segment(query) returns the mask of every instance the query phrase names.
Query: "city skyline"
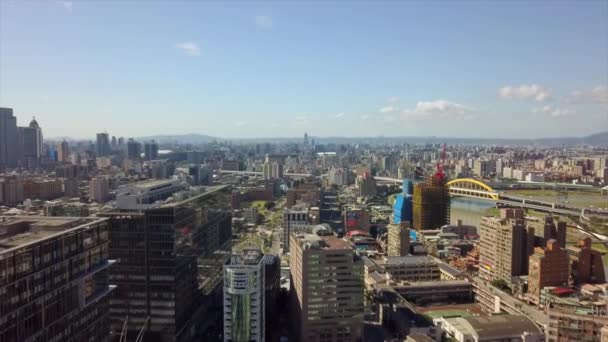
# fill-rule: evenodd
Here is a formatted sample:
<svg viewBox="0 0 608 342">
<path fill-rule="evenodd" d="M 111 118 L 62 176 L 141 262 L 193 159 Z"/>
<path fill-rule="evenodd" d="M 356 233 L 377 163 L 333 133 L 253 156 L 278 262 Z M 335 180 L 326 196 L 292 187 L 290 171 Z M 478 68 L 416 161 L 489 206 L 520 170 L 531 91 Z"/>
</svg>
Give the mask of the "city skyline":
<svg viewBox="0 0 608 342">
<path fill-rule="evenodd" d="M 584 136 L 602 131 L 608 121 L 608 4 L 604 2 L 503 4 L 387 3 L 377 7 L 370 4 L 243 4 L 226 6 L 191 2 L 133 4 L 72 2 L 66 1 L 31 3 L 8 1 L 0 3 L 0 106 L 13 108 L 19 125 L 26 125 L 34 115 L 48 137 L 68 137 L 91 140 L 101 130 L 117 136 L 141 136 L 196 133 L 225 138 L 295 137 L 307 132 L 320 137 L 420 136 L 528 138 L 535 137 Z"/>
</svg>

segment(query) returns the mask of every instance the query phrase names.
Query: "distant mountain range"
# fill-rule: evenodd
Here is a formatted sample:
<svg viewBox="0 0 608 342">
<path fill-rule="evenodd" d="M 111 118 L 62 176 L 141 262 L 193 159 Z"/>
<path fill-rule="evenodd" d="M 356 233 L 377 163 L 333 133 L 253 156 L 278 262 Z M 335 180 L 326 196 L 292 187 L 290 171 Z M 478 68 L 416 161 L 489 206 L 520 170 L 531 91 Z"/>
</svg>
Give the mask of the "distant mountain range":
<svg viewBox="0 0 608 342">
<path fill-rule="evenodd" d="M 581 145 L 608 146 L 608 131 L 606 131 L 583 137 L 562 137 L 531 139 L 485 138 L 464 138 L 429 136 L 404 137 L 386 137 L 382 136 L 372 137 L 318 137 L 310 136 L 315 142 L 325 144 L 329 143 L 340 144 L 350 144 L 354 143 L 365 144 L 398 144 L 402 143 L 419 144 L 429 143 L 436 144 L 441 143 L 454 144 L 499 145 L 534 145 L 553 146 L 566 145 L 570 146 Z M 141 137 L 137 137 L 136 140 L 141 142 L 154 140 L 161 144 L 167 144 L 176 143 L 197 145 L 213 142 L 258 143 L 298 143 L 303 141 L 303 137 L 278 137 L 256 138 L 227 138 L 217 137 L 201 134 L 177 134 L 175 135 L 157 135 Z M 55 137 L 45 139 L 51 141 L 60 141 L 64 140 L 71 141 L 82 141 L 85 139 L 71 139 L 68 137 Z M 89 141 L 94 141 L 94 139 L 89 139 Z"/>
<path fill-rule="evenodd" d="M 431 136 L 425 137 L 420 136 L 416 137 L 312 137 L 309 138 L 314 140 L 319 143 L 334 143 L 338 144 L 355 143 L 368 143 L 372 144 L 391 143 L 400 143 L 404 142 L 417 144 L 424 143 L 470 144 L 524 145 L 593 145 L 600 146 L 604 145 L 608 146 L 608 131 L 603 132 L 583 137 L 562 137 L 531 139 L 486 138 L 460 138 Z M 223 138 L 200 134 L 185 134 L 183 135 L 159 135 L 136 138 L 140 141 L 155 140 L 161 144 L 168 143 L 179 143 L 200 144 L 209 143 L 215 141 L 228 141 L 246 143 L 287 142 L 301 142 L 303 137 L 294 137 L 278 138 L 274 137 L 262 138 Z"/>
</svg>

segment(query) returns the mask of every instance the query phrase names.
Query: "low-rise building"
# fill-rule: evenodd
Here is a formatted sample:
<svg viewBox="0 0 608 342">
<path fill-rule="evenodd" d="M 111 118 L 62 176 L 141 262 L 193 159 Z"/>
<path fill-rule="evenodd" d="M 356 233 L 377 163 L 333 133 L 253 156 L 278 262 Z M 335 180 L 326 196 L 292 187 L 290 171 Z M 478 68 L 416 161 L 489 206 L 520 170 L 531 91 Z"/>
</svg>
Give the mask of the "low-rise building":
<svg viewBox="0 0 608 342">
<path fill-rule="evenodd" d="M 451 340 L 461 342 L 502 341 L 521 342 L 540 342 L 545 340 L 545 336 L 539 327 L 530 319 L 522 315 L 497 315 L 495 316 L 483 316 L 448 318 L 439 318 L 434 321 Z"/>
</svg>

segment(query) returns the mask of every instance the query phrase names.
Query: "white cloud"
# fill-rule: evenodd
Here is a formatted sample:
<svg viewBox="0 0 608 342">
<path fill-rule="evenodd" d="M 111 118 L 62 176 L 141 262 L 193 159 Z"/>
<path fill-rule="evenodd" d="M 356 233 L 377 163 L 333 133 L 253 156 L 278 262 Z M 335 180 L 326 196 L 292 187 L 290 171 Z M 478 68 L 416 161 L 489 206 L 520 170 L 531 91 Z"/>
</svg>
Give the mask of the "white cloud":
<svg viewBox="0 0 608 342">
<path fill-rule="evenodd" d="M 183 51 L 185 55 L 190 56 L 200 56 L 200 49 L 198 45 L 196 43 L 192 42 L 183 42 L 175 45 L 175 47 Z"/>
<path fill-rule="evenodd" d="M 276 128 L 280 126 L 279 124 L 275 122 L 276 123 L 271 123 L 270 126 L 272 128 Z"/>
<path fill-rule="evenodd" d="M 498 93 L 501 98 L 506 99 L 518 99 L 533 100 L 539 102 L 545 101 L 551 98 L 551 91 L 539 85 L 535 84 L 528 85 L 524 84 L 519 86 L 505 86 L 500 89 Z"/>
<path fill-rule="evenodd" d="M 73 4 L 72 1 L 57 1 L 57 4 L 59 4 L 64 7 L 64 8 L 67 12 L 72 13 L 73 8 Z"/>
<path fill-rule="evenodd" d="M 344 116 L 346 114 L 342 112 L 337 114 L 336 113 L 335 118 L 340 118 Z"/>
<path fill-rule="evenodd" d="M 576 113 L 570 109 L 560 108 L 548 105 L 539 108 L 535 108 L 531 111 L 534 113 L 539 113 L 544 114 L 552 118 L 559 118 L 576 115 Z"/>
<path fill-rule="evenodd" d="M 391 103 L 394 103 L 398 101 L 399 101 L 399 97 L 395 96 L 391 97 L 387 100 Z"/>
<path fill-rule="evenodd" d="M 245 121 L 239 121 L 234 124 L 238 127 L 246 126 L 247 124 L 247 122 Z"/>
<path fill-rule="evenodd" d="M 361 120 L 365 121 L 369 119 L 371 117 L 368 115 L 362 115 L 361 118 Z"/>
<path fill-rule="evenodd" d="M 389 113 L 394 112 L 398 110 L 396 107 L 392 106 L 388 106 L 380 108 L 380 112 L 383 113 Z"/>
<path fill-rule="evenodd" d="M 476 109 L 457 103 L 441 99 L 430 101 L 421 101 L 417 102 L 416 107 L 412 110 L 406 110 L 402 113 L 408 118 L 420 119 L 436 117 L 443 118 L 451 118 L 459 120 L 471 120 L 476 118 Z"/>
<path fill-rule="evenodd" d="M 274 23 L 272 17 L 267 15 L 256 15 L 254 18 L 255 25 L 259 28 L 264 29 L 269 29 L 273 28 Z"/>
<path fill-rule="evenodd" d="M 598 85 L 591 90 L 591 97 L 595 102 L 602 103 L 608 103 L 608 87 L 604 85 Z"/>
</svg>

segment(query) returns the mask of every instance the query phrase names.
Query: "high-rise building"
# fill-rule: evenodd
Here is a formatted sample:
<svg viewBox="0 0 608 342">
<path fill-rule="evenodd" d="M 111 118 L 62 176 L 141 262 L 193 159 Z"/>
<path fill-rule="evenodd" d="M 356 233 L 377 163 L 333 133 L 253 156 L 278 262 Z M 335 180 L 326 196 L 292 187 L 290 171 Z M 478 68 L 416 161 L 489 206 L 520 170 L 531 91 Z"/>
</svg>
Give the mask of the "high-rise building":
<svg viewBox="0 0 608 342">
<path fill-rule="evenodd" d="M 20 341 L 24 342 L 47 341 L 64 341 L 68 342 L 91 341 L 107 341 L 109 328 L 108 321 L 109 293 L 115 288 L 108 284 L 107 269 L 114 262 L 108 259 L 108 219 L 96 218 L 86 218 L 16 217 L 0 217 L 0 261 L 0 341 Z"/>
<path fill-rule="evenodd" d="M 531 253 L 534 245 L 534 235 L 526 229 L 525 221 L 523 215 L 523 209 L 501 209 L 501 217 L 482 217 L 480 225 L 480 248 L 479 255 L 480 274 L 485 278 L 491 280 L 503 280 L 508 284 L 512 284 L 512 277 L 528 274 L 528 257 Z"/>
<path fill-rule="evenodd" d="M 577 285 L 588 283 L 602 283 L 606 282 L 606 277 L 602 258 L 603 256 L 602 252 L 592 249 L 591 238 L 587 237 L 579 240 L 577 246 L 568 246 L 567 251 L 570 257 L 571 263 L 571 271 L 574 282 Z"/>
<path fill-rule="evenodd" d="M 0 179 L 0 203 L 3 203 L 5 205 L 12 206 L 23 202 L 24 198 L 24 187 L 22 178 L 12 177 Z"/>
<path fill-rule="evenodd" d="M 230 201 L 231 188 L 227 186 L 217 186 L 201 189 L 187 190 L 183 187 L 176 187 L 173 180 L 151 180 L 118 187 L 116 208 L 97 214 L 110 219 L 110 242 L 109 253 L 111 258 L 120 260 L 110 272 L 110 278 L 117 287 L 110 304 L 111 331 L 119 336 L 124 326 L 128 336 L 137 336 L 145 325 L 142 341 L 200 341 L 201 337 L 195 338 L 207 325 L 210 315 L 221 315 L 221 309 L 212 313 L 208 312 L 221 303 L 223 266 L 229 261 L 232 235 Z M 173 197 L 179 191 L 180 196 Z"/>
<path fill-rule="evenodd" d="M 21 166 L 28 168 L 33 168 L 37 167 L 40 159 L 43 154 L 43 142 L 42 131 L 34 117 L 28 127 L 18 127 L 17 136 L 17 142 L 18 156 Z"/>
<path fill-rule="evenodd" d="M 58 162 L 67 163 L 69 162 L 70 150 L 68 142 L 64 140 L 63 142 L 57 144 L 56 148 L 57 152 L 57 160 Z"/>
<path fill-rule="evenodd" d="M 404 221 L 408 221 L 410 225 L 413 220 L 413 207 L 412 198 L 413 188 L 413 184 L 410 180 L 404 179 L 403 184 L 403 192 L 399 194 L 395 197 L 395 201 L 393 207 L 393 212 L 392 223 L 398 224 Z"/>
<path fill-rule="evenodd" d="M 95 150 L 97 157 L 109 156 L 111 152 L 109 136 L 108 133 L 98 133 L 96 139 L 96 144 L 95 146 L 96 150 Z"/>
<path fill-rule="evenodd" d="M 566 234 L 567 226 L 565 221 L 559 221 L 550 215 L 542 219 L 538 218 L 528 218 L 526 221 L 527 227 L 534 230 L 535 240 L 535 246 L 545 246 L 550 239 L 555 239 L 558 243 L 559 247 L 564 248 L 566 247 Z"/>
<path fill-rule="evenodd" d="M 89 198 L 94 201 L 99 203 L 103 203 L 107 201 L 109 196 L 109 180 L 105 177 L 95 177 L 89 181 Z"/>
<path fill-rule="evenodd" d="M 356 184 L 358 191 L 358 195 L 361 197 L 372 197 L 376 195 L 377 190 L 376 186 L 376 182 L 373 176 L 369 173 L 363 173 L 363 175 L 356 177 Z"/>
<path fill-rule="evenodd" d="M 290 237 L 291 241 L 290 263 L 291 282 L 291 304 L 292 314 L 296 336 L 299 341 L 315 342 L 360 341 L 362 334 L 364 304 L 363 295 L 363 281 L 362 262 L 352 249 L 347 241 L 333 236 L 320 236 L 313 234 L 292 233 Z"/>
<path fill-rule="evenodd" d="M 528 286 L 528 296 L 531 301 L 538 304 L 539 303 L 542 289 L 547 286 L 564 287 L 568 287 L 570 274 L 569 269 L 570 262 L 567 252 L 559 246 L 557 240 L 552 239 L 547 242 L 546 248 L 536 247 L 533 254 L 529 257 Z"/>
<path fill-rule="evenodd" d="M 410 239 L 409 233 L 410 233 L 409 229 L 410 223 L 407 221 L 401 221 L 399 224 L 395 223 L 389 224 L 388 227 L 387 256 L 405 256 L 409 255 Z"/>
<path fill-rule="evenodd" d="M 229 265 L 224 266 L 223 282 L 224 300 L 224 342 L 265 342 L 265 267 L 261 250 L 249 249 L 232 255 Z"/>
<path fill-rule="evenodd" d="M 412 203 L 413 207 L 413 220 L 412 227 L 417 230 L 423 230 L 436 229 L 450 222 L 450 202 L 449 191 L 444 178 L 435 175 L 429 177 L 426 182 L 417 184 L 414 186 Z"/>
<path fill-rule="evenodd" d="M 289 252 L 290 236 L 292 232 L 301 232 L 306 230 L 310 225 L 308 219 L 308 209 L 284 209 L 281 230 L 281 248 L 284 254 L 285 253 Z"/>
<path fill-rule="evenodd" d="M 12 168 L 17 166 L 18 157 L 18 153 L 15 142 L 17 141 L 17 123 L 16 118 L 13 114 L 12 108 L 4 108 L 0 107 L 0 172 L 7 168 Z"/>
<path fill-rule="evenodd" d="M 158 158 L 159 145 L 153 140 L 144 144 L 144 156 L 145 160 L 157 160 Z"/>
<path fill-rule="evenodd" d="M 135 160 L 140 159 L 141 157 L 141 144 L 133 139 L 134 138 L 130 138 L 127 143 L 127 155 L 128 159 Z"/>
</svg>

